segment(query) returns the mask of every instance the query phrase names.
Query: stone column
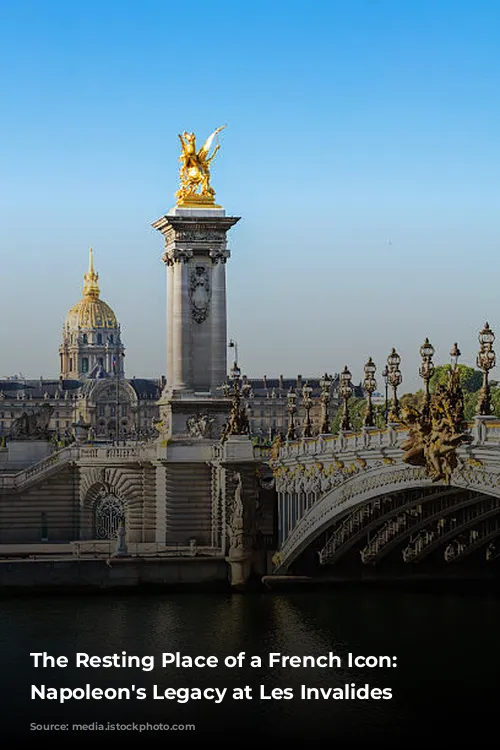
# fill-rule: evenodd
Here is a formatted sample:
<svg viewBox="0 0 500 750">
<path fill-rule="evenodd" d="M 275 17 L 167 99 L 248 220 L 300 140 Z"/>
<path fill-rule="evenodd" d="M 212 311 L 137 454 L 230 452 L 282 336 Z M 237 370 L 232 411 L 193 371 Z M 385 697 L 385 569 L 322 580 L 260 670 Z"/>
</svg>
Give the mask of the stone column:
<svg viewBox="0 0 500 750">
<path fill-rule="evenodd" d="M 226 308 L 226 261 L 229 256 L 229 251 L 211 250 L 209 254 L 213 261 L 212 280 L 211 340 L 212 344 L 211 383 L 211 392 L 212 396 L 220 395 L 219 389 L 227 377 L 227 331 Z"/>
<path fill-rule="evenodd" d="M 172 318 L 173 334 L 172 338 L 173 344 L 172 360 L 173 370 L 172 387 L 176 390 L 188 390 L 192 387 L 191 378 L 191 325 L 188 286 L 188 265 L 189 251 L 177 252 L 174 262 L 173 287 L 173 305 Z"/>
<path fill-rule="evenodd" d="M 164 544 L 166 540 L 167 528 L 166 505 L 166 473 L 165 466 L 159 462 L 154 462 L 156 473 L 156 500 L 155 537 L 156 543 Z"/>
<path fill-rule="evenodd" d="M 171 386 L 173 382 L 173 325 L 173 307 L 174 271 L 174 265 L 172 260 L 168 259 L 166 261 L 167 293 L 167 371 L 167 386 Z"/>
</svg>

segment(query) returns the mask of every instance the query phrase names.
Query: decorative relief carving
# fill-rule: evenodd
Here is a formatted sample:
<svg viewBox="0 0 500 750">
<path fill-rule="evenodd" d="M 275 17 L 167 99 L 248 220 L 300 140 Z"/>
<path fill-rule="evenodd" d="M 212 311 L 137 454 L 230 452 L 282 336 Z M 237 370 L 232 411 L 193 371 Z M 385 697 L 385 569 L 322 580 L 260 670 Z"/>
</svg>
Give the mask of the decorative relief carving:
<svg viewBox="0 0 500 750">
<path fill-rule="evenodd" d="M 216 420 L 208 414 L 194 415 L 187 419 L 186 424 L 189 436 L 197 439 L 210 438 L 212 437 L 216 427 Z"/>
<path fill-rule="evenodd" d="M 153 417 L 151 421 L 152 427 L 153 429 L 157 430 L 159 439 L 162 440 L 168 439 L 170 432 L 169 416 L 165 411 L 160 418 Z"/>
<path fill-rule="evenodd" d="M 167 265 L 172 265 L 176 262 L 188 262 L 193 256 L 193 250 L 188 248 L 183 248 L 176 247 L 166 250 L 162 257 L 163 262 Z"/>
<path fill-rule="evenodd" d="M 203 323 L 206 319 L 208 315 L 211 295 L 211 290 L 210 279 L 208 269 L 204 266 L 196 266 L 190 275 L 189 286 L 189 292 L 191 304 L 191 311 L 193 319 L 196 323 Z"/>
<path fill-rule="evenodd" d="M 216 242 L 225 243 L 225 233 L 222 231 L 194 231 L 184 230 L 182 231 L 177 231 L 176 238 L 178 241 L 195 242 Z"/>
<path fill-rule="evenodd" d="M 219 263 L 225 263 L 230 256 L 229 250 L 219 248 L 213 249 L 213 248 L 209 250 L 209 256 L 214 264 Z"/>
</svg>

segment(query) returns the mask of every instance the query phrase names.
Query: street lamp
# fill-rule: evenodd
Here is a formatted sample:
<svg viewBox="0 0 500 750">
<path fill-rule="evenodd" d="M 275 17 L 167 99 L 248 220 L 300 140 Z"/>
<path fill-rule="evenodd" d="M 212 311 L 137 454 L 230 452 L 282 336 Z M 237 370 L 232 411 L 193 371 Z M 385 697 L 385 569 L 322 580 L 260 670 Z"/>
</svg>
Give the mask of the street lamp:
<svg viewBox="0 0 500 750">
<path fill-rule="evenodd" d="M 374 377 L 376 370 L 376 366 L 370 356 L 364 367 L 365 378 L 364 381 L 364 388 L 367 394 L 367 409 L 364 421 L 364 425 L 367 427 L 373 427 L 374 425 L 372 395 L 376 388 L 376 381 Z"/>
<path fill-rule="evenodd" d="M 493 347 L 495 336 L 487 322 L 479 335 L 480 350 L 477 357 L 477 365 L 483 372 L 483 382 L 479 397 L 478 410 L 481 416 L 491 415 L 490 390 L 488 379 L 489 370 L 495 366 L 496 362 L 496 356 Z"/>
<path fill-rule="evenodd" d="M 223 429 L 221 440 L 224 441 L 231 435 L 243 435 L 249 433 L 249 428 L 248 413 L 246 405 L 241 403 L 241 397 L 244 392 L 244 386 L 240 385 L 241 370 L 235 361 L 230 373 L 232 380 L 232 403 L 228 421 Z M 223 386 L 224 394 L 229 396 L 230 387 L 226 382 Z"/>
<path fill-rule="evenodd" d="M 382 372 L 382 377 L 384 378 L 385 388 L 385 400 L 384 417 L 385 423 L 387 426 L 388 418 L 388 380 L 389 372 L 387 364 Z"/>
<path fill-rule="evenodd" d="M 341 424 L 341 428 L 343 431 L 347 431 L 351 429 L 349 417 L 348 401 L 352 394 L 353 390 L 351 382 L 351 374 L 346 365 L 340 375 L 340 394 L 344 401 L 343 410 L 343 414 Z"/>
<path fill-rule="evenodd" d="M 228 344 L 228 348 L 234 348 L 235 352 L 235 354 L 234 358 L 235 362 L 238 362 L 238 347 L 237 342 L 233 339 L 231 338 Z"/>
<path fill-rule="evenodd" d="M 402 382 L 402 376 L 399 367 L 401 359 L 395 348 L 393 348 L 387 360 L 389 370 L 388 379 L 393 391 L 392 406 L 390 416 L 391 421 L 398 421 L 400 414 L 399 402 L 397 396 L 397 389 Z"/>
<path fill-rule="evenodd" d="M 296 401 L 297 395 L 291 387 L 287 395 L 287 408 L 289 416 L 289 420 L 287 432 L 287 440 L 294 440 L 296 437 L 296 431 L 295 427 L 294 416 L 297 410 Z"/>
<path fill-rule="evenodd" d="M 425 392 L 425 397 L 423 413 L 427 417 L 429 413 L 430 401 L 430 380 L 434 372 L 434 365 L 432 361 L 432 358 L 434 354 L 434 348 L 430 343 L 428 338 L 426 338 L 423 345 L 420 348 L 420 354 L 422 359 L 422 363 L 419 369 L 420 377 L 424 380 Z"/>
<path fill-rule="evenodd" d="M 313 405 L 313 401 L 311 396 L 313 389 L 307 380 L 302 389 L 303 404 L 305 411 L 305 416 L 303 426 L 303 437 L 312 437 L 312 427 L 310 417 L 310 411 Z"/>
<path fill-rule="evenodd" d="M 450 352 L 451 364 L 452 370 L 456 369 L 458 365 L 458 360 L 461 355 L 461 353 L 458 347 L 458 344 L 455 342 Z"/>
<path fill-rule="evenodd" d="M 333 380 L 332 377 L 325 373 L 325 375 L 321 378 L 319 383 L 321 390 L 320 400 L 322 413 L 321 414 L 321 423 L 320 434 L 329 434 L 330 432 L 329 417 L 328 410 L 330 399 L 330 392 Z"/>
</svg>

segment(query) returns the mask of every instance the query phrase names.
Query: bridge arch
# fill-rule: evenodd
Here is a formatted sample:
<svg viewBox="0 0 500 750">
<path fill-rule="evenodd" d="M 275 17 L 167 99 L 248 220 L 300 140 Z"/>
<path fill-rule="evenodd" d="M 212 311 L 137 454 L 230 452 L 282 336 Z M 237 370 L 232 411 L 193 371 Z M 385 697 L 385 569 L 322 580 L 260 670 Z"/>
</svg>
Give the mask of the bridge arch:
<svg viewBox="0 0 500 750">
<path fill-rule="evenodd" d="M 286 573 L 290 566 L 320 535 L 328 530 L 335 523 L 355 508 L 363 505 L 383 495 L 397 493 L 409 489 L 428 489 L 432 487 L 448 487 L 442 483 L 433 483 L 427 475 L 424 468 L 410 466 L 399 462 L 388 466 L 369 468 L 353 476 L 348 477 L 331 489 L 323 494 L 309 508 L 304 508 L 302 514 L 284 541 L 275 559 L 275 574 Z M 474 492 L 480 495 L 488 495 L 500 499 L 500 475 L 483 467 L 464 466 L 453 473 L 449 487 Z"/>
</svg>

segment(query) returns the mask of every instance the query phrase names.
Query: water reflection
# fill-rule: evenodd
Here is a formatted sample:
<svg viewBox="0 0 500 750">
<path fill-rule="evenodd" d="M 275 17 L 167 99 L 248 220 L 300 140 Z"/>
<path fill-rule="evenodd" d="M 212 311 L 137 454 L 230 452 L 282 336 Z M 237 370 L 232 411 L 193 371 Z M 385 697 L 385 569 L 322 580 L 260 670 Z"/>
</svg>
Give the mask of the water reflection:
<svg viewBox="0 0 500 750">
<path fill-rule="evenodd" d="M 69 597 L 4 600 L 0 613 L 1 696 L 6 727 L 20 726 L 14 715 L 33 720 L 115 721 L 196 722 L 200 733 L 224 732 L 225 737 L 263 733 L 268 739 L 292 735 L 299 738 L 322 733 L 330 739 L 387 736 L 403 738 L 437 720 L 449 734 L 459 716 L 461 732 L 485 715 L 493 715 L 493 703 L 500 658 L 497 642 L 497 625 L 500 620 L 500 600 L 494 596 L 438 595 L 375 591 L 341 590 L 315 594 L 227 596 L 213 595 Z M 89 683 L 96 687 L 144 686 L 151 692 L 154 684 L 160 687 L 228 687 L 252 687 L 253 701 L 234 701 L 228 696 L 221 705 L 194 701 L 182 706 L 170 701 L 77 702 L 62 705 L 29 700 L 30 684 L 77 687 Z M 101 656 L 122 652 L 156 656 L 157 667 L 150 673 L 135 668 L 97 669 L 34 670 L 29 657 L 30 651 L 46 651 L 54 655 L 84 652 Z M 291 655 L 352 654 L 397 656 L 397 668 L 372 669 L 343 666 L 339 669 L 276 666 L 271 670 L 267 665 L 269 652 Z M 259 700 L 261 685 L 266 695 L 276 688 L 292 688 L 297 697 L 301 685 L 328 688 L 351 684 L 393 688 L 393 700 Z M 220 658 L 243 651 L 248 655 L 243 668 L 161 668 L 161 653 L 177 651 L 191 656 L 214 654 Z M 262 656 L 264 666 L 251 668 L 248 661 L 252 655 Z"/>
</svg>

